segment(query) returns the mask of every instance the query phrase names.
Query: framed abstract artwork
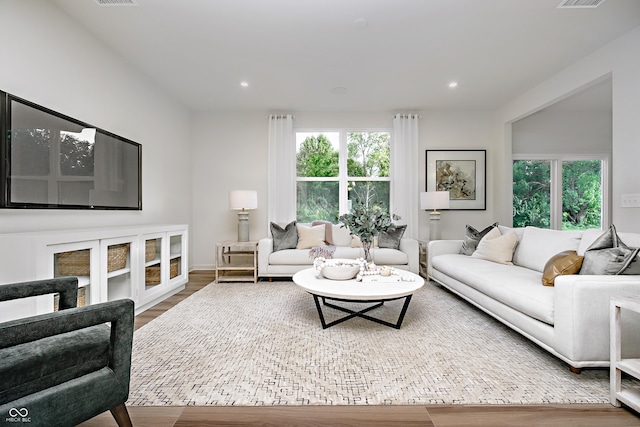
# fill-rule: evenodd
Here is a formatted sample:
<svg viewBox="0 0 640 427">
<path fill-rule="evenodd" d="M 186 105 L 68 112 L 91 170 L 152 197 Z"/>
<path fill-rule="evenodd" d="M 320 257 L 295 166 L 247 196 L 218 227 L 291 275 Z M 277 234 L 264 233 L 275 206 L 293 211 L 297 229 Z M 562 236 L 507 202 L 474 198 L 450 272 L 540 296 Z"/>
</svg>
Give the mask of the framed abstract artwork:
<svg viewBox="0 0 640 427">
<path fill-rule="evenodd" d="M 450 197 L 450 210 L 486 210 L 486 150 L 426 150 L 426 191 L 449 191 Z"/>
</svg>

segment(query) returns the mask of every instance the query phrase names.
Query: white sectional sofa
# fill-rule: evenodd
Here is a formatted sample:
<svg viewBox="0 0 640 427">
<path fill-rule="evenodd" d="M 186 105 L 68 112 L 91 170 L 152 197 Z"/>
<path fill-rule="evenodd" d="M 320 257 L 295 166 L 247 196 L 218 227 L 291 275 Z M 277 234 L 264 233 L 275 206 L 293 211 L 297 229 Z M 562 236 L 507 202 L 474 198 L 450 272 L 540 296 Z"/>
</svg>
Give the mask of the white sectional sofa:
<svg viewBox="0 0 640 427">
<path fill-rule="evenodd" d="M 272 237 L 260 239 L 258 249 L 258 276 L 262 278 L 281 277 L 291 277 L 299 271 L 313 266 L 313 258 L 310 254 L 310 249 L 284 249 L 273 252 L 273 241 Z M 404 269 L 417 274 L 419 269 L 419 245 L 417 240 L 410 238 L 403 237 L 400 241 L 399 249 L 383 248 L 371 248 L 373 262 L 379 265 L 386 265 Z M 337 259 L 343 258 L 350 259 L 356 259 L 365 255 L 361 247 L 351 247 L 353 239 L 348 230 L 333 223 L 332 228 L 332 235 L 335 248 L 332 258 Z"/>
<path fill-rule="evenodd" d="M 579 372 L 581 368 L 609 366 L 610 354 L 609 327 L 609 305 L 611 296 L 640 295 L 640 275 L 597 275 L 571 274 L 556 277 L 554 286 L 542 286 L 543 269 L 550 258 L 563 250 L 576 250 L 578 255 L 584 255 L 585 251 L 604 231 L 598 230 L 574 231 L 558 231 L 527 227 L 523 229 L 511 229 L 500 226 L 500 230 L 503 234 L 515 230 L 518 241 L 513 257 L 513 265 L 502 264 L 459 253 L 463 240 L 442 240 L 430 242 L 428 248 L 428 274 L 431 279 L 458 295 L 569 364 L 572 371 Z M 631 313 L 623 313 L 623 356 L 640 358 L 640 317 Z M 640 247 L 640 233 L 617 233 L 626 246 Z"/>
</svg>

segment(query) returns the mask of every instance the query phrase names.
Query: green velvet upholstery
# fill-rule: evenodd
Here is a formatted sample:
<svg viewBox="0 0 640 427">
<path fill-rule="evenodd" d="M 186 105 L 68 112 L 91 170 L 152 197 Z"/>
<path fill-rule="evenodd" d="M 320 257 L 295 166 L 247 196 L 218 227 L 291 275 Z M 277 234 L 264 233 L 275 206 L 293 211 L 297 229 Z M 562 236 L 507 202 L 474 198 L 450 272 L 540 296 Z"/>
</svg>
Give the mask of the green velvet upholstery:
<svg viewBox="0 0 640 427">
<path fill-rule="evenodd" d="M 131 425 L 124 403 L 128 399 L 133 331 L 134 305 L 132 300 L 125 299 L 75 308 L 77 295 L 77 278 L 57 278 L 46 280 L 5 285 L 0 285 L 0 301 L 60 292 L 60 311 L 0 323 L 0 419 L 4 420 L 18 409 L 27 409 L 30 426 L 73 426 L 108 410 L 112 411 L 119 425 Z"/>
</svg>

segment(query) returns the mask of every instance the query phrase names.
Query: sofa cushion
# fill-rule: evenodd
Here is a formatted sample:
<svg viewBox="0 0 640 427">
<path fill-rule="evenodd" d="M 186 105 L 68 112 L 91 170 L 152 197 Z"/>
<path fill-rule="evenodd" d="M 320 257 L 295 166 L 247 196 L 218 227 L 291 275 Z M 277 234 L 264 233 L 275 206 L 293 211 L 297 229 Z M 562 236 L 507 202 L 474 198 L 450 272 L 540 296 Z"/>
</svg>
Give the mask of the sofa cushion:
<svg viewBox="0 0 640 427">
<path fill-rule="evenodd" d="M 580 271 L 583 261 L 584 256 L 579 256 L 576 251 L 569 250 L 561 252 L 552 257 L 546 264 L 543 272 L 542 283 L 545 286 L 554 286 L 555 279 L 557 276 L 575 274 Z"/>
<path fill-rule="evenodd" d="M 467 224 L 465 228 L 465 236 L 459 253 L 465 255 L 472 255 L 481 239 L 494 228 L 499 225 L 497 222 L 479 231 L 473 227 Z"/>
<path fill-rule="evenodd" d="M 582 231 L 564 231 L 544 229 L 533 227 L 526 227 L 521 240 L 518 245 L 513 262 L 516 265 L 532 269 L 542 273 L 546 264 L 549 259 L 558 253 L 567 250 L 577 250 L 582 235 Z"/>
<path fill-rule="evenodd" d="M 578 249 L 576 254 L 583 256 L 588 248 L 603 234 L 603 231 L 599 229 L 588 229 L 583 232 L 582 238 Z M 622 241 L 627 245 L 631 247 L 640 247 L 640 233 L 622 232 L 617 232 L 617 234 Z"/>
<path fill-rule="evenodd" d="M 458 254 L 445 254 L 432 257 L 432 267 L 441 272 L 512 308 L 540 321 L 553 325 L 554 321 L 554 288 L 540 285 L 542 274 L 534 270 L 513 265 L 499 264 L 476 258 Z"/>
<path fill-rule="evenodd" d="M 325 246 L 325 226 L 324 224 L 313 226 L 306 226 L 301 224 L 297 224 L 296 227 L 297 228 L 298 240 L 296 247 L 296 249 L 308 249 L 312 248 L 316 246 Z"/>
<path fill-rule="evenodd" d="M 275 223 L 271 222 L 270 227 L 273 240 L 273 250 L 274 252 L 286 249 L 295 249 L 298 241 L 298 236 L 296 224 L 296 221 L 292 221 L 291 223 L 287 224 L 284 228 Z"/>
<path fill-rule="evenodd" d="M 335 225 L 328 221 L 313 221 L 310 226 L 324 225 L 325 227 L 325 234 L 324 241 L 326 245 L 334 245 L 333 234 L 333 225 Z"/>
<path fill-rule="evenodd" d="M 400 242 L 403 235 L 407 227 L 406 225 L 398 225 L 393 230 L 383 231 L 379 234 L 378 239 L 378 243 L 380 248 L 384 248 L 399 249 Z"/>
<path fill-rule="evenodd" d="M 52 387 L 101 369 L 107 366 L 109 362 L 110 328 L 105 324 L 49 337 L 0 350 L 0 402 L 9 402 L 39 391 Z"/>
<path fill-rule="evenodd" d="M 627 274 L 640 274 L 640 261 L 637 256 L 640 249 L 628 247 L 620 238 L 616 232 L 615 226 L 611 224 L 611 227 L 594 241 L 585 252 L 583 265 L 580 274 L 586 274 L 595 275 L 602 274 L 606 275 Z"/>
<path fill-rule="evenodd" d="M 351 245 L 352 237 L 348 228 L 344 227 L 340 224 L 334 224 L 332 228 L 333 228 L 332 233 L 333 240 L 333 244 L 337 246 L 347 246 Z"/>
<path fill-rule="evenodd" d="M 515 232 L 511 231 L 503 235 L 496 226 L 479 241 L 475 252 L 470 256 L 502 264 L 512 264 L 512 259 L 514 250 L 517 243 L 517 238 Z"/>
<path fill-rule="evenodd" d="M 312 266 L 313 260 L 309 255 L 310 251 L 307 249 L 287 249 L 269 254 L 269 265 L 307 265 Z M 409 263 L 408 255 L 401 251 L 387 248 L 371 249 L 371 254 L 374 262 L 379 265 L 405 265 Z M 356 259 L 364 256 L 363 250 L 359 248 L 336 246 L 333 256 L 334 260 L 343 258 L 350 259 Z"/>
</svg>

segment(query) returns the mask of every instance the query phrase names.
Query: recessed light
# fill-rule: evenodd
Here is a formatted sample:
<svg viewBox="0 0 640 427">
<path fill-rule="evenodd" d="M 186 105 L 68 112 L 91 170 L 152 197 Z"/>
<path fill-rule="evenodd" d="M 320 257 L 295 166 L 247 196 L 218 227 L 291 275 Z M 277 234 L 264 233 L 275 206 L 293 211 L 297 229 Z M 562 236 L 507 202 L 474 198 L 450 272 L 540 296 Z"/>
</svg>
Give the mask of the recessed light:
<svg viewBox="0 0 640 427">
<path fill-rule="evenodd" d="M 348 91 L 348 89 L 344 87 L 335 87 L 331 89 L 331 93 L 335 95 L 343 95 L 347 93 Z"/>
<path fill-rule="evenodd" d="M 240 84 L 243 87 L 248 87 L 249 85 L 249 83 L 245 81 L 241 81 Z"/>
<path fill-rule="evenodd" d="M 453 81 L 448 84 L 449 89 L 450 88 L 454 88 L 458 86 L 458 83 L 454 81 Z"/>
</svg>

